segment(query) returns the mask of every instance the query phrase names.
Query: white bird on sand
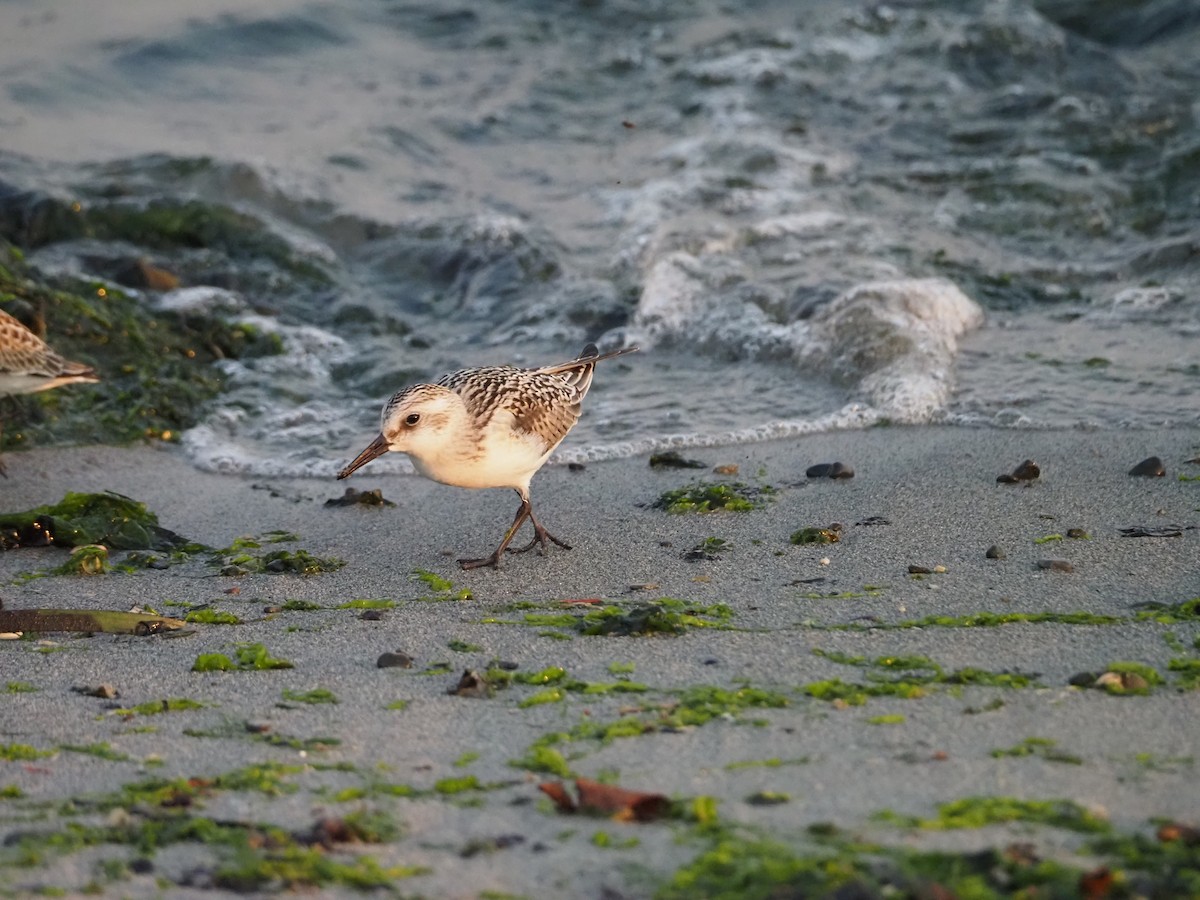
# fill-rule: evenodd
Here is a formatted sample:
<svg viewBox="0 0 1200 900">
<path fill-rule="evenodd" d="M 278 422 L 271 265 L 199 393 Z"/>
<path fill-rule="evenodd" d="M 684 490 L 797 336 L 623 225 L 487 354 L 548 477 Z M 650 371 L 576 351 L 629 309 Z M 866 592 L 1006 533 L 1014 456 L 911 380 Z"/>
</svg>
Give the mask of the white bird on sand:
<svg viewBox="0 0 1200 900">
<path fill-rule="evenodd" d="M 388 451 L 406 452 L 421 475 L 444 484 L 472 488 L 510 487 L 518 492 L 521 502 L 514 519 L 494 553 L 490 557 L 457 560 L 463 569 L 497 565 L 527 518 L 536 533 L 528 545 L 512 552 L 525 552 L 538 545 L 544 550 L 549 540 L 569 550 L 570 546 L 549 533 L 533 515 L 529 490 L 530 481 L 580 418 L 581 403 L 590 388 L 595 364 L 636 350 L 635 346 L 600 355 L 594 344 L 588 344 L 577 359 L 561 364 L 529 369 L 506 366 L 471 368 L 447 374 L 433 384 L 416 384 L 395 394 L 383 408 L 380 435 L 337 475 L 340 480 Z"/>
</svg>

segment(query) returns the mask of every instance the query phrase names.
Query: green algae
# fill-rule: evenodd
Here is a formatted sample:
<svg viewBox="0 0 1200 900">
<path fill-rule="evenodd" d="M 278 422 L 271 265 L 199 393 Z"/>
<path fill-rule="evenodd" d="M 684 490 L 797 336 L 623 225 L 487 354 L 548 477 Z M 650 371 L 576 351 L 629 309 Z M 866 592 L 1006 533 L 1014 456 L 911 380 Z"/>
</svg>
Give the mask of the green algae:
<svg viewBox="0 0 1200 900">
<path fill-rule="evenodd" d="M 297 691 L 289 689 L 284 689 L 281 694 L 282 700 L 313 705 L 320 704 L 338 704 L 339 700 L 333 692 L 324 688 L 317 688 L 307 691 Z"/>
<path fill-rule="evenodd" d="M 728 771 L 756 768 L 776 768 L 793 765 L 802 765 L 810 763 L 811 759 L 806 756 L 787 759 L 775 757 L 759 760 L 746 760 L 727 763 L 723 768 Z"/>
<path fill-rule="evenodd" d="M 319 610 L 323 608 L 320 604 L 310 601 L 295 599 L 287 599 L 280 607 L 280 611 L 303 611 L 303 612 Z"/>
<path fill-rule="evenodd" d="M 408 708 L 411 701 L 404 699 L 398 699 L 388 703 L 384 708 L 385 709 L 391 711 L 402 711 Z"/>
<path fill-rule="evenodd" d="M 999 900 L 1006 897 L 1077 898 L 1084 870 L 1057 861 L 1041 860 L 1031 863 L 998 848 L 969 852 L 927 851 L 867 843 L 828 824 L 810 827 L 807 840 L 794 844 L 758 834 L 754 829 L 714 824 L 697 834 L 705 848 L 690 862 L 676 870 L 655 893 L 656 900 L 683 900 L 697 896 L 717 900 L 770 900 L 781 897 L 894 897 L 898 898 L 957 897 L 972 900 Z M 1163 853 L 1141 838 L 1144 854 L 1128 852 L 1133 865 L 1155 873 L 1153 879 L 1159 886 L 1189 884 L 1179 876 L 1180 870 L 1195 873 L 1196 861 L 1183 862 L 1176 856 L 1174 870 L 1147 860 Z M 1151 896 L 1189 896 L 1188 891 L 1158 891 Z M 1107 836 L 1093 839 L 1096 849 L 1115 839 Z M 1121 884 L 1119 872 L 1114 883 Z"/>
<path fill-rule="evenodd" d="M 840 532 L 834 529 L 817 526 L 808 526 L 793 532 L 790 537 L 790 543 L 794 545 L 819 544 L 827 544 L 840 542 Z"/>
<path fill-rule="evenodd" d="M 664 492 L 652 505 L 654 509 L 661 509 L 673 514 L 698 513 L 707 513 L 719 510 L 745 512 L 764 507 L 778 491 L 770 485 L 749 485 L 742 482 L 716 483 L 700 481 L 684 487 Z"/>
<path fill-rule="evenodd" d="M 745 802 L 750 805 L 757 806 L 771 806 L 780 805 L 791 802 L 792 797 L 789 793 L 772 790 L 764 789 L 755 792 L 745 798 Z"/>
<path fill-rule="evenodd" d="M 30 693 L 39 691 L 41 689 L 30 683 L 18 681 L 8 681 L 5 687 L 5 692 L 10 694 L 21 693 Z"/>
<path fill-rule="evenodd" d="M 59 745 L 59 749 L 66 752 L 89 755 L 99 759 L 120 762 L 127 761 L 131 758 L 126 754 L 111 747 L 108 742 L 94 742 L 86 745 L 65 744 Z"/>
<path fill-rule="evenodd" d="M 454 652 L 471 653 L 482 652 L 483 648 L 482 646 L 458 639 L 452 639 L 447 642 L 447 647 Z"/>
<path fill-rule="evenodd" d="M 158 518 L 145 504 L 114 492 L 92 493 L 67 492 L 59 503 L 37 507 L 21 512 L 0 514 L 0 549 L 11 549 L 22 546 L 43 546 L 48 543 L 70 548 L 98 545 L 118 550 L 150 550 L 161 551 L 199 549 L 203 548 L 158 525 Z"/>
<path fill-rule="evenodd" d="M 571 630 L 586 636 L 612 636 L 679 635 L 693 628 L 732 628 L 733 609 L 726 604 L 715 604 L 703 606 L 672 598 L 663 598 L 653 601 L 637 603 L 631 606 L 608 605 L 581 613 L 526 613 L 524 618 L 527 625 L 557 627 Z"/>
<path fill-rule="evenodd" d="M 1037 757 L 1050 762 L 1056 762 L 1074 765 L 1082 765 L 1083 761 L 1080 757 L 1058 749 L 1056 740 L 1038 737 L 1028 737 L 1012 747 L 992 749 L 991 754 L 994 758 L 1017 757 Z"/>
<path fill-rule="evenodd" d="M 128 717 L 156 715 L 171 712 L 187 711 L 205 708 L 206 704 L 192 699 L 176 697 L 157 700 L 147 701 L 128 708 L 119 708 L 112 711 L 113 715 Z"/>
<path fill-rule="evenodd" d="M 471 791 L 483 790 L 484 786 L 475 775 L 466 775 L 462 776 L 454 776 L 440 779 L 434 783 L 433 789 L 435 793 L 443 795 L 453 795 Z"/>
<path fill-rule="evenodd" d="M 524 757 L 510 761 L 509 765 L 532 772 L 541 772 L 558 776 L 562 778 L 569 778 L 574 774 L 562 753 L 552 747 L 541 744 L 536 744 L 529 749 Z"/>
<path fill-rule="evenodd" d="M 1200 690 L 1200 659 L 1194 658 L 1174 658 L 1168 661 L 1168 670 L 1176 674 L 1176 685 L 1183 690 Z"/>
<path fill-rule="evenodd" d="M 107 548 L 101 545 L 84 545 L 73 548 L 67 561 L 50 571 L 50 574 L 68 576 L 90 576 L 107 574 L 111 572 L 113 568 L 109 565 Z"/>
<path fill-rule="evenodd" d="M 1177 624 L 1200 621 L 1200 596 L 1189 600 L 1174 604 L 1166 604 L 1155 602 L 1149 602 L 1137 605 L 1139 610 L 1134 617 L 1134 621 L 1151 621 L 1163 624 Z"/>
<path fill-rule="evenodd" d="M 198 656 L 193 665 L 192 671 L 199 672 L 243 670 L 288 669 L 294 665 L 286 659 L 272 657 L 265 646 L 260 643 L 237 644 L 235 650 L 236 661 L 221 653 L 205 653 Z"/>
<path fill-rule="evenodd" d="M 361 610 L 368 609 L 391 609 L 396 607 L 396 601 L 389 599 L 378 598 L 374 599 L 365 598 L 346 601 L 335 606 L 334 609 L 357 609 Z"/>
<path fill-rule="evenodd" d="M 562 702 L 566 697 L 566 692 L 559 688 L 553 688 L 538 692 L 524 699 L 518 703 L 518 708 L 524 708 L 558 702 Z"/>
<path fill-rule="evenodd" d="M 640 839 L 635 836 L 620 839 L 615 837 L 608 832 L 604 831 L 598 831 L 593 834 L 590 842 L 596 847 L 603 849 L 631 849 L 640 845 Z"/>
<path fill-rule="evenodd" d="M 53 756 L 56 750 L 38 750 L 30 745 L 14 743 L 8 744 L 0 744 L 0 760 L 11 761 L 29 761 Z"/>
<path fill-rule="evenodd" d="M 862 705 L 871 697 L 896 697 L 904 699 L 921 698 L 940 686 L 983 686 L 1016 689 L 1037 685 L 1036 677 L 1017 673 L 995 672 L 969 667 L 947 672 L 935 661 L 923 656 L 882 656 L 872 659 L 814 647 L 812 654 L 839 664 L 866 669 L 866 683 L 847 682 L 834 678 L 810 683 L 799 688 L 803 693 L 816 699 L 848 705 Z M 905 673 L 898 677 L 891 674 L 896 672 Z"/>
<path fill-rule="evenodd" d="M 303 549 L 292 550 L 278 549 L 262 553 L 247 552 L 245 547 L 220 549 L 210 556 L 209 565 L 218 568 L 222 575 L 238 577 L 249 574 L 279 574 L 288 573 L 310 576 L 338 570 L 345 565 L 345 561 L 334 557 L 319 557 Z"/>
<path fill-rule="evenodd" d="M 1119 617 L 1082 611 L 1072 612 L 1028 612 L 996 613 L 987 611 L 958 616 L 933 615 L 913 620 L 906 620 L 895 623 L 874 623 L 868 624 L 852 623 L 823 626 L 808 626 L 822 628 L 826 630 L 886 630 L 935 627 L 948 628 L 985 627 L 995 627 L 1014 624 L 1114 625 L 1128 620 Z"/>
<path fill-rule="evenodd" d="M 242 620 L 236 615 L 230 612 L 210 609 L 201 609 L 188 612 L 183 619 L 188 623 L 236 625 L 242 624 Z"/>
<path fill-rule="evenodd" d="M 906 721 L 906 717 L 902 714 L 881 714 L 866 719 L 867 724 L 878 725 L 900 724 Z"/>
<path fill-rule="evenodd" d="M 537 739 L 523 757 L 510 760 L 508 765 L 533 771 L 547 771 L 567 778 L 571 773 L 569 764 L 558 747 L 594 743 L 604 746 L 616 740 L 662 731 L 673 731 L 701 726 L 716 719 L 742 724 L 759 724 L 742 716 L 749 710 L 782 708 L 790 705 L 790 699 L 781 693 L 747 685 L 732 688 L 698 685 L 670 692 L 671 699 L 665 703 L 646 702 L 635 712 L 607 722 L 594 719 L 586 719 L 567 730 L 550 732 Z"/>
<path fill-rule="evenodd" d="M 997 824 L 1016 822 L 1044 825 L 1082 833 L 1104 833 L 1112 829 L 1108 821 L 1074 801 L 1066 799 L 1023 799 L 1000 796 L 976 796 L 963 798 L 939 805 L 937 818 L 912 820 L 909 824 L 922 829 L 935 830 L 975 829 Z"/>
<path fill-rule="evenodd" d="M 434 572 L 422 569 L 415 569 L 412 573 L 412 578 L 424 584 L 432 593 L 415 599 L 425 601 L 468 601 L 473 599 L 473 592 L 468 588 L 457 588 L 452 581 Z"/>
</svg>

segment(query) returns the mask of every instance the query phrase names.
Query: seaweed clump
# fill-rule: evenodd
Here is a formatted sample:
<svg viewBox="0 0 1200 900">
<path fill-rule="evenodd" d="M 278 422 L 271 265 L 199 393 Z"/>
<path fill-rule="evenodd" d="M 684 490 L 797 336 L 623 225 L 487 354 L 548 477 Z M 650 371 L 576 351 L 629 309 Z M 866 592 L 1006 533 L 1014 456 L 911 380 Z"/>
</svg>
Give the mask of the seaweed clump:
<svg viewBox="0 0 1200 900">
<path fill-rule="evenodd" d="M 653 507 L 675 514 L 692 513 L 704 513 L 720 510 L 744 512 L 762 508 L 777 490 L 769 485 L 752 486 L 742 482 L 716 483 L 702 481 L 684 487 L 666 491 L 654 502 Z"/>
</svg>

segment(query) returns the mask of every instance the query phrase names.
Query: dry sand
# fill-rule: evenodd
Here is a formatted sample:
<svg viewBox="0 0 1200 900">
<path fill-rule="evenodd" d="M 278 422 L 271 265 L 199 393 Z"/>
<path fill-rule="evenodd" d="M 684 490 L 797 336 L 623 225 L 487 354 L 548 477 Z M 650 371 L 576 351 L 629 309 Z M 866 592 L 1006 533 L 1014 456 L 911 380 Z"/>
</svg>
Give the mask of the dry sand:
<svg viewBox="0 0 1200 900">
<path fill-rule="evenodd" d="M 9 454 L 0 511 L 56 502 L 67 491 L 113 490 L 145 502 L 168 528 L 212 546 L 278 528 L 299 534 L 298 548 L 346 560 L 344 569 L 324 575 L 217 576 L 200 561 L 140 574 L 12 580 L 63 561 L 62 549 L 0 552 L 0 594 L 7 609 L 53 607 L 123 610 L 141 604 L 172 616 L 201 603 L 240 616 L 241 625 L 193 625 L 186 636 L 45 635 L 47 642 L 0 641 L 0 680 L 37 688 L 0 696 L 0 742 L 46 750 L 105 741 L 126 760 L 65 751 L 33 761 L 0 761 L 0 788 L 16 785 L 22 797 L 0 800 L 0 841 L 29 831 L 56 832 L 68 821 L 112 821 L 112 812 L 46 813 L 46 802 L 104 795 L 148 778 L 215 777 L 264 760 L 311 767 L 285 773 L 282 793 L 214 789 L 202 801 L 203 815 L 225 822 L 274 822 L 296 832 L 324 816 L 369 808 L 404 824 L 400 837 L 351 849 L 388 865 L 422 865 L 429 871 L 397 883 L 398 892 L 428 896 L 643 896 L 702 850 L 682 824 L 633 824 L 556 814 L 535 787 L 550 776 L 510 765 L 547 733 L 614 721 L 635 706 L 668 703 L 695 685 L 763 688 L 786 696 L 786 708 L 738 710 L 699 726 L 559 746 L 575 773 L 677 798 L 716 797 L 721 821 L 750 823 L 787 842 L 812 823 L 829 822 L 896 844 L 972 849 L 1028 839 L 1050 855 L 1078 843 L 1073 834 L 1018 825 L 959 831 L 908 831 L 870 821 L 880 809 L 929 818 L 942 802 L 979 795 L 1069 799 L 1105 814 L 1122 831 L 1146 830 L 1152 818 L 1194 819 L 1200 804 L 1194 761 L 1200 741 L 1199 693 L 1178 691 L 1168 661 L 1199 656 L 1200 624 L 1132 621 L 1142 603 L 1177 604 L 1200 595 L 1200 484 L 1176 478 L 1199 473 L 1196 436 L 1188 432 L 1005 432 L 933 428 L 879 429 L 685 453 L 709 463 L 739 465 L 741 480 L 780 489 L 764 510 L 672 516 L 651 506 L 660 493 L 712 473 L 651 469 L 644 458 L 545 470 L 533 482 L 534 507 L 547 527 L 575 548 L 509 557 L 503 570 L 458 571 L 453 556 L 489 553 L 516 507 L 511 491 L 472 492 L 364 470 L 350 483 L 381 490 L 397 507 L 326 509 L 345 486 L 334 481 L 250 480 L 196 472 L 171 451 L 97 448 Z M 158 852 L 150 871 L 104 882 L 97 861 L 138 856 L 126 846 L 92 848 L 22 868 L 0 855 L 0 888 L 18 893 L 49 885 L 73 891 L 96 879 L 114 895 L 156 895 L 165 883 L 205 885 L 218 851 L 186 843 Z M 804 687 L 830 678 L 867 684 L 868 671 L 813 654 L 814 649 L 863 657 L 927 656 L 948 672 L 966 667 L 1037 676 L 1033 688 L 935 686 L 920 698 L 873 697 L 862 705 L 833 704 L 807 696 Z M 732 607 L 731 629 L 694 628 L 678 636 L 589 636 L 525 622 L 526 613 L 592 609 L 560 601 L 599 598 L 625 606 L 662 597 Z M 628 664 L 647 693 L 567 694 L 564 701 L 521 707 L 542 688 L 517 684 L 486 699 L 448 695 L 461 672 L 499 659 L 528 673 L 559 665 L 575 680 L 612 684 L 611 664 Z M 937 614 L 1081 612 L 1120 617 L 1113 625 L 1010 624 L 997 627 L 872 629 Z M 1144 697 L 1069 687 L 1069 678 L 1123 660 L 1147 663 L 1169 680 Z M 294 669 L 200 674 L 190 671 L 199 653 L 226 652 L 239 642 L 261 642 Z M 388 781 L 428 791 L 440 780 L 468 775 L 488 789 L 457 794 L 339 799 L 337 791 Z M 991 754 L 1032 737 L 1049 739 L 1081 764 Z M 128 718 L 110 710 L 167 698 L 191 698 L 203 709 Z M 471 591 L 472 600 L 433 600 L 414 570 L 430 570 Z M 801 526 L 843 524 L 838 544 L 794 547 L 788 537 Z M 271 746 L 246 729 L 246 723 L 297 739 L 336 737 L 326 749 Z M 805 480 L 808 465 L 837 459 L 854 467 L 851 481 Z M 994 480 L 1031 456 L 1043 472 L 1032 485 L 1000 485 Z M 336 605 L 365 597 L 396 600 L 376 621 Z M 1128 468 L 1153 453 L 1167 462 L 1166 478 L 1130 478 Z M 718 559 L 689 562 L 681 554 L 712 536 L 727 541 Z M 1126 538 L 1121 527 L 1186 525 L 1180 537 Z M 281 692 L 319 689 L 336 694 L 338 704 L 285 702 Z M 376 668 L 379 654 L 399 649 L 414 658 L 412 669 Z M 745 800 L 761 789 L 788 794 L 790 801 L 761 807 Z M 71 690 L 114 684 L 120 699 L 106 702 Z M 319 603 L 320 610 L 263 614 L 290 599 Z M 1039 570 L 1044 558 L 1067 559 L 1073 572 Z M 908 565 L 945 566 L 946 572 L 913 578 Z M 1089 539 L 1036 540 L 1084 528 Z M 601 848 L 599 832 L 637 846 Z M 1008 551 L 1004 560 L 984 559 L 993 543 Z M 728 767 L 775 758 L 790 765 Z M 450 673 L 423 674 L 444 661 Z"/>
</svg>

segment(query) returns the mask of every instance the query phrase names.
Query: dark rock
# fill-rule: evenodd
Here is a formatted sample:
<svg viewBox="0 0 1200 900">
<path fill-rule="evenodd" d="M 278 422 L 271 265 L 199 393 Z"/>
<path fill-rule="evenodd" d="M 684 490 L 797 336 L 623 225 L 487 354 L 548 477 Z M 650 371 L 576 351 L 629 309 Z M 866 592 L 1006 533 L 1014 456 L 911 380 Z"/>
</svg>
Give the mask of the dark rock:
<svg viewBox="0 0 1200 900">
<path fill-rule="evenodd" d="M 400 651 L 394 652 L 385 652 L 378 657 L 376 664 L 377 668 L 411 668 L 414 661 L 412 657 Z"/>
<path fill-rule="evenodd" d="M 925 575 L 932 574 L 932 569 L 927 567 L 913 564 L 910 564 L 907 568 L 908 574 L 919 575 Z"/>
<path fill-rule="evenodd" d="M 1032 481 L 1040 478 L 1040 468 L 1032 459 L 1026 459 L 1012 472 L 1012 476 L 1018 481 Z"/>
<path fill-rule="evenodd" d="M 119 697 L 119 693 L 113 685 L 105 683 L 93 687 L 89 686 L 78 686 L 71 688 L 74 692 L 89 696 L 105 699 L 114 699 Z"/>
<path fill-rule="evenodd" d="M 497 660 L 492 664 L 496 668 L 506 671 L 514 671 L 519 669 L 519 664 L 513 661 L 505 660 Z"/>
<path fill-rule="evenodd" d="M 1119 529 L 1120 535 L 1128 537 L 1181 537 L 1185 527 L 1177 525 L 1168 525 L 1164 526 L 1133 526 Z"/>
<path fill-rule="evenodd" d="M 684 458 L 676 451 L 671 450 L 651 455 L 649 462 L 650 468 L 708 468 L 707 463 L 697 460 Z"/>
<path fill-rule="evenodd" d="M 1084 529 L 1080 528 L 1071 528 L 1066 531 L 1066 537 L 1073 539 L 1089 539 L 1090 537 L 1089 533 Z"/>
<path fill-rule="evenodd" d="M 1089 688 L 1093 686 L 1096 681 L 1098 676 L 1094 673 L 1088 672 L 1082 672 L 1071 676 L 1069 680 L 1069 684 L 1076 687 Z"/>
<path fill-rule="evenodd" d="M 871 516 L 854 523 L 857 526 L 865 526 L 890 525 L 892 521 L 880 516 Z"/>
<path fill-rule="evenodd" d="M 839 461 L 829 463 L 816 464 L 806 469 L 806 477 L 813 479 L 817 478 L 848 479 L 854 477 L 854 471 L 852 467 Z"/>
<path fill-rule="evenodd" d="M 1058 559 L 1043 559 L 1037 561 L 1037 567 L 1042 570 L 1067 573 L 1074 572 L 1073 564 L 1066 560 Z"/>
<path fill-rule="evenodd" d="M 326 499 L 324 507 L 342 507 L 360 505 L 375 507 L 395 507 L 395 503 L 384 498 L 381 489 L 377 489 L 360 491 L 352 487 L 347 487 L 342 497 Z"/>
<path fill-rule="evenodd" d="M 1166 471 L 1163 461 L 1158 456 L 1152 456 L 1143 460 L 1130 469 L 1128 473 L 1130 476 L 1149 477 L 1162 477 L 1166 475 Z"/>
<path fill-rule="evenodd" d="M 985 551 L 985 558 L 1000 560 L 1006 559 L 1006 551 L 998 545 L 992 545 Z"/>
<path fill-rule="evenodd" d="M 360 620 L 369 621 L 379 621 L 384 618 L 384 614 L 382 610 L 374 609 L 369 609 L 364 611 L 359 615 Z"/>
<path fill-rule="evenodd" d="M 574 472 L 580 472 L 584 471 L 586 467 L 585 464 L 577 462 L 569 462 L 568 467 L 569 471 Z"/>
<path fill-rule="evenodd" d="M 464 670 L 457 684 L 448 690 L 448 694 L 467 697 L 485 698 L 491 695 L 491 687 L 488 681 L 479 673 L 473 670 Z"/>
</svg>

